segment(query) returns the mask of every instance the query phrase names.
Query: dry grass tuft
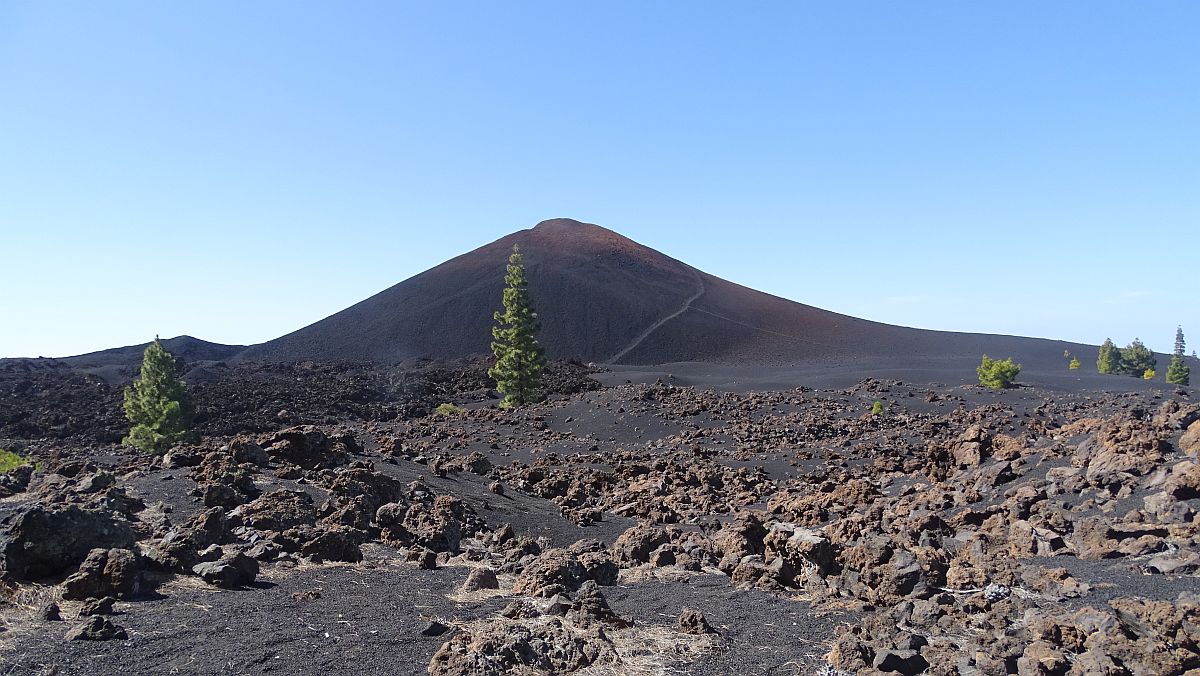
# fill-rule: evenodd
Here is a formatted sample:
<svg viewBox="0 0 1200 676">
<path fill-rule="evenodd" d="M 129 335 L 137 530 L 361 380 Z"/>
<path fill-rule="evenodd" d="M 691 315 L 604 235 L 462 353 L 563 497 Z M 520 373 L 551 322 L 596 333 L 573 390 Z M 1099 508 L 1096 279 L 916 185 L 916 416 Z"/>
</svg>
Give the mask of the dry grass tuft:
<svg viewBox="0 0 1200 676">
<path fill-rule="evenodd" d="M 62 587 L 55 585 L 47 585 L 35 583 L 13 584 L 4 588 L 3 597 L 11 605 L 31 611 L 36 610 L 42 606 L 54 602 L 62 602 Z"/>
<path fill-rule="evenodd" d="M 469 592 L 458 589 L 444 596 L 449 600 L 458 603 L 473 603 L 480 602 L 494 598 L 513 595 L 512 588 L 515 581 L 515 576 L 509 575 L 501 575 L 497 578 L 500 585 L 498 589 L 483 589 Z"/>
<path fill-rule="evenodd" d="M 606 631 L 616 653 L 616 659 L 610 663 L 592 666 L 578 672 L 582 676 L 663 676 L 679 672 L 679 668 L 720 647 L 721 639 L 715 635 L 693 635 L 681 633 L 669 627 L 640 625 L 624 629 Z"/>
</svg>

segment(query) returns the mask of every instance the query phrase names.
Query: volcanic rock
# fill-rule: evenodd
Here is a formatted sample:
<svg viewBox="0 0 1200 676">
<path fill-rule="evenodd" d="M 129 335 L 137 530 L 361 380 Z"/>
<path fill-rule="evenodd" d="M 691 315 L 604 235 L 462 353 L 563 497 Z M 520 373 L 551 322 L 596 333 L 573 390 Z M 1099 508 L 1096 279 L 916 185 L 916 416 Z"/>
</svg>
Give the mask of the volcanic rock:
<svg viewBox="0 0 1200 676">
<path fill-rule="evenodd" d="M 125 640 L 128 636 L 124 628 L 114 624 L 106 618 L 98 615 L 92 617 L 73 628 L 67 633 L 65 638 L 69 641 L 82 640 L 94 641 Z"/>
<path fill-rule="evenodd" d="M 556 593 L 574 591 L 590 580 L 602 585 L 610 586 L 616 584 L 618 568 L 602 545 L 596 541 L 582 540 L 566 548 L 552 548 L 541 553 L 520 572 L 514 585 L 514 593 L 532 596 L 551 596 Z"/>
<path fill-rule="evenodd" d="M 478 567 L 472 569 L 467 578 L 461 587 L 461 591 L 468 592 L 477 591 L 487 589 L 499 589 L 499 583 L 495 573 L 492 569 L 485 567 Z"/>
<path fill-rule="evenodd" d="M 133 546 L 133 533 L 128 522 L 108 511 L 82 509 L 76 506 L 60 506 L 48 507 L 38 504 L 0 508 L 0 575 L 15 579 L 35 579 L 63 572 L 82 561 L 93 549 L 126 548 Z"/>
<path fill-rule="evenodd" d="M 136 598 L 145 589 L 145 581 L 141 556 L 127 549 L 93 549 L 81 564 L 78 571 L 63 581 L 63 599 L 78 600 L 95 597 L 113 596 L 120 599 Z"/>
<path fill-rule="evenodd" d="M 255 580 L 259 570 L 258 562 L 239 551 L 235 551 L 224 555 L 216 561 L 199 563 L 194 566 L 192 571 L 206 582 L 215 586 L 226 588 L 235 588 L 250 584 Z"/>
<path fill-rule="evenodd" d="M 681 613 L 678 619 L 678 627 L 681 632 L 686 634 L 699 635 L 715 633 L 702 612 L 692 608 L 684 608 Z"/>
<path fill-rule="evenodd" d="M 115 599 L 109 595 L 102 598 L 94 598 L 88 599 L 84 602 L 79 611 L 79 616 L 83 617 L 99 615 L 112 615 L 114 612 Z"/>
</svg>

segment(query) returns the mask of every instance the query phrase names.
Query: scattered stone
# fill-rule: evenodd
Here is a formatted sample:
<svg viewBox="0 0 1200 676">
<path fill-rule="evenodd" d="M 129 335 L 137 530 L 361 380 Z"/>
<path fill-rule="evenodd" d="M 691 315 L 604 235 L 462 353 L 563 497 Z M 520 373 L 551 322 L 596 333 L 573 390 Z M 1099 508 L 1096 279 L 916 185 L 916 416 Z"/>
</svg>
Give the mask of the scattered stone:
<svg viewBox="0 0 1200 676">
<path fill-rule="evenodd" d="M 231 589 L 247 585 L 255 581 L 259 568 L 258 562 L 246 556 L 240 550 L 223 556 L 219 560 L 211 562 L 203 562 L 195 565 L 192 571 L 206 582 L 215 586 Z"/>
<path fill-rule="evenodd" d="M 700 635 L 715 633 L 703 613 L 695 609 L 689 608 L 684 608 L 681 613 L 678 619 L 678 626 L 680 631 L 685 634 Z"/>
<path fill-rule="evenodd" d="M 495 573 L 492 569 L 485 567 L 472 568 L 461 588 L 462 592 L 470 592 L 488 589 L 499 589 L 499 582 Z"/>
<path fill-rule="evenodd" d="M 450 627 L 437 620 L 432 620 L 425 625 L 421 632 L 422 635 L 432 637 L 441 636 L 450 630 Z"/>
<path fill-rule="evenodd" d="M 424 570 L 434 570 L 438 567 L 437 558 L 437 553 L 427 548 L 420 548 L 422 549 L 410 550 L 408 556 L 408 560 L 416 563 L 418 568 Z"/>
<path fill-rule="evenodd" d="M 70 641 L 81 640 L 97 641 L 118 640 L 126 640 L 128 636 L 124 628 L 114 624 L 106 618 L 98 615 L 91 618 L 73 628 L 66 635 L 66 640 Z"/>
<path fill-rule="evenodd" d="M 80 617 L 99 615 L 110 615 L 114 614 L 114 607 L 116 599 L 107 596 L 103 598 L 97 598 L 87 599 L 83 604 L 79 612 Z"/>
<path fill-rule="evenodd" d="M 78 600 L 109 595 L 122 599 L 136 598 L 142 593 L 146 585 L 141 557 L 128 549 L 98 549 L 91 550 L 77 571 L 63 581 L 63 598 L 69 600 Z"/>
</svg>

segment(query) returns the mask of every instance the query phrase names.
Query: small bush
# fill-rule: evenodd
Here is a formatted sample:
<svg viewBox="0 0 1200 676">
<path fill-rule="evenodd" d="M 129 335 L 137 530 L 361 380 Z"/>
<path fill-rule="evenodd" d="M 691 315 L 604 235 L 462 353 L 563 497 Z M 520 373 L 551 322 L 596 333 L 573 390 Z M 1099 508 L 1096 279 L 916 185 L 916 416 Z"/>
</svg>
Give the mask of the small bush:
<svg viewBox="0 0 1200 676">
<path fill-rule="evenodd" d="M 1068 365 L 1069 370 L 1077 370 L 1081 367 L 1081 363 L 1079 359 L 1073 356 Z"/>
<path fill-rule="evenodd" d="M 884 413 L 884 407 L 881 401 L 877 401 L 874 402 L 870 411 L 871 415 L 880 415 Z"/>
<path fill-rule="evenodd" d="M 1152 380 L 1156 377 L 1156 372 L 1153 368 L 1148 368 L 1143 372 L 1142 376 L 1144 380 Z"/>
<path fill-rule="evenodd" d="M 29 465 L 28 460 L 12 452 L 6 450 L 0 449 L 0 473 L 7 473 L 24 466 Z"/>
<path fill-rule="evenodd" d="M 435 414 L 445 416 L 457 416 L 464 413 L 467 410 L 452 403 L 448 403 L 443 403 L 437 406 L 434 412 Z"/>
<path fill-rule="evenodd" d="M 986 354 L 982 356 L 981 364 L 977 368 L 977 374 L 981 385 L 994 389 L 1003 389 L 1009 387 L 1021 370 L 1021 365 L 1014 363 L 1011 357 L 1004 360 L 990 359 Z"/>
</svg>

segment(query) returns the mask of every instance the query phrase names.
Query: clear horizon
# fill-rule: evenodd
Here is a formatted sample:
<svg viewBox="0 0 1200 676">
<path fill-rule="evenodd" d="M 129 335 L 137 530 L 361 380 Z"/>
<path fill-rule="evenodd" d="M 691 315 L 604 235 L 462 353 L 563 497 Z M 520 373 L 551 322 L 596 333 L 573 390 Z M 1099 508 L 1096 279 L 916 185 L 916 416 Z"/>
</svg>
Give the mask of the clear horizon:
<svg viewBox="0 0 1200 676">
<path fill-rule="evenodd" d="M 0 357 L 65 356 L 185 334 L 217 343 L 254 344 L 297 330 L 459 254 L 551 217 L 567 217 L 601 225 L 716 276 L 791 300 L 875 321 L 939 330 L 1033 336 L 1093 344 L 1141 339 L 1158 352 L 1170 352 L 1176 324 L 1200 347 L 1195 256 L 1200 239 L 1200 45 L 1200 6 L 1193 3 L 966 6 L 934 3 L 722 6 L 568 5 L 408 4 L 207 3 L 203 6 L 13 2 L 0 9 L 0 226 L 7 255 Z"/>
</svg>

